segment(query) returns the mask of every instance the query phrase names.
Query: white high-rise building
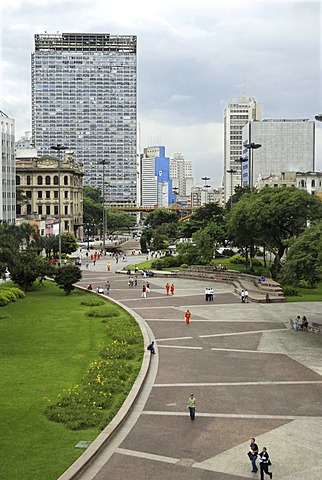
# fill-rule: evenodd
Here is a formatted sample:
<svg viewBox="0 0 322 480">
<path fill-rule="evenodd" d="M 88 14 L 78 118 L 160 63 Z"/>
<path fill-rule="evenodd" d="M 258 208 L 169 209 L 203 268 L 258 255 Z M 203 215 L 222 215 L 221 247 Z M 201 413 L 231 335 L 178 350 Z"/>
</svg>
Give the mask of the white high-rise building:
<svg viewBox="0 0 322 480">
<path fill-rule="evenodd" d="M 262 176 L 281 175 L 282 172 L 314 172 L 315 164 L 315 122 L 307 119 L 265 119 L 261 121 L 254 121 L 250 122 L 243 128 L 242 133 L 243 145 L 254 143 L 262 146 L 255 150 L 248 155 L 248 151 L 245 147 L 243 153 L 245 158 L 253 159 L 248 166 L 248 162 L 244 164 L 245 179 L 248 184 L 250 180 L 251 187 L 256 185 Z"/>
<path fill-rule="evenodd" d="M 105 203 L 120 206 L 136 204 L 137 154 L 137 38 L 131 35 L 116 35 L 92 33 L 35 34 L 35 50 L 31 57 L 32 83 L 32 127 L 33 143 L 41 157 L 54 154 L 50 147 L 59 144 L 74 152 L 75 160 L 84 165 L 84 184 L 100 189 L 105 194 Z"/>
<path fill-rule="evenodd" d="M 191 190 L 194 185 L 194 180 L 192 170 L 192 161 L 186 161 L 181 153 L 174 153 L 170 160 L 170 176 L 173 182 L 173 188 L 178 190 L 177 194 L 181 197 L 191 196 Z"/>
<path fill-rule="evenodd" d="M 237 98 L 232 98 L 224 112 L 224 175 L 223 179 L 224 183 L 224 201 L 227 202 L 237 185 L 241 185 L 241 179 L 242 165 L 239 161 L 242 156 L 243 151 L 242 138 L 242 129 L 250 120 L 261 120 L 261 104 L 257 103 L 254 98 L 244 95 Z M 227 170 L 232 170 L 236 173 L 228 173 Z"/>
<path fill-rule="evenodd" d="M 1 164 L 0 173 L 0 220 L 9 223 L 15 223 L 16 217 L 16 184 L 15 177 L 16 173 L 15 166 L 15 120 L 10 118 L 0 110 L 1 139 L 0 146 L 0 159 Z"/>
</svg>

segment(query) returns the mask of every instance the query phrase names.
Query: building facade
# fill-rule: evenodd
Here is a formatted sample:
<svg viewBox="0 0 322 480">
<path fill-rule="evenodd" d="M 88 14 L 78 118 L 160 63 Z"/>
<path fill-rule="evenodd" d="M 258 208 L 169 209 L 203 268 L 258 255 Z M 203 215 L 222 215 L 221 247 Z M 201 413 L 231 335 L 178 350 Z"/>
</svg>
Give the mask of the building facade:
<svg viewBox="0 0 322 480">
<path fill-rule="evenodd" d="M 245 125 L 252 120 L 261 120 L 261 104 L 258 103 L 251 97 L 243 95 L 236 98 L 232 98 L 224 112 L 224 175 L 223 179 L 224 189 L 224 203 L 226 203 L 237 185 L 241 185 L 242 179 L 242 168 L 243 164 L 239 161 L 243 153 L 242 130 Z M 227 170 L 232 170 L 232 173 L 228 173 Z"/>
<path fill-rule="evenodd" d="M 120 206 L 136 205 L 136 199 L 137 77 L 137 36 L 85 33 L 35 34 L 35 49 L 31 58 L 32 84 L 32 132 L 34 145 L 38 150 L 40 156 L 50 155 L 50 147 L 60 144 L 73 151 L 78 161 L 84 165 L 84 183 L 105 192 L 105 203 Z"/>
<path fill-rule="evenodd" d="M 170 176 L 172 180 L 173 189 L 176 190 L 178 195 L 182 197 L 190 197 L 191 193 L 191 190 L 194 185 L 194 181 L 192 169 L 192 161 L 186 161 L 181 153 L 174 153 L 170 160 Z"/>
<path fill-rule="evenodd" d="M 316 195 L 322 199 L 322 172 L 282 172 L 281 175 L 272 175 L 265 177 L 259 177 L 256 187 L 260 189 L 267 187 L 272 187 L 276 188 L 281 187 L 295 187 L 300 189 L 305 190 L 311 195 Z"/>
<path fill-rule="evenodd" d="M 18 157 L 16 160 L 16 182 L 17 186 L 25 197 L 25 201 L 17 206 L 17 219 L 33 220 L 44 221 L 44 229 L 45 235 L 49 233 L 58 234 L 59 228 L 59 220 L 61 220 L 61 234 L 68 232 L 76 236 L 76 238 L 82 239 L 83 227 L 83 169 L 81 165 L 75 162 L 72 153 L 65 152 L 65 158 L 61 161 L 54 157 Z"/>
<path fill-rule="evenodd" d="M 261 145 L 261 147 L 251 152 L 244 147 L 242 155 L 249 160 L 243 164 L 245 183 L 255 187 L 260 177 L 274 175 L 281 175 L 282 172 L 300 172 L 314 171 L 315 163 L 315 122 L 304 119 L 265 119 L 261 121 L 251 121 L 243 128 L 242 135 L 243 145 L 253 143 Z"/>
<path fill-rule="evenodd" d="M 174 197 L 172 185 L 172 180 L 170 177 L 170 158 L 165 156 L 165 146 L 154 146 L 145 148 L 141 161 L 141 206 L 151 206 L 166 207 L 170 205 L 174 202 Z"/>
<path fill-rule="evenodd" d="M 1 139 L 0 148 L 1 167 L 0 172 L 0 220 L 9 223 L 15 223 L 16 215 L 16 196 L 15 173 L 15 120 L 10 118 L 0 110 Z"/>
</svg>

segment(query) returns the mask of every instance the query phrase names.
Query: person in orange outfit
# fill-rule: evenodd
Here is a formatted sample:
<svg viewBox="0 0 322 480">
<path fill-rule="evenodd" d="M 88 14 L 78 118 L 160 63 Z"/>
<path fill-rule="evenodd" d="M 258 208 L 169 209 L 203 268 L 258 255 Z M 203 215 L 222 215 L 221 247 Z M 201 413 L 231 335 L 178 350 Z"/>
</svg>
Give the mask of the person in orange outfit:
<svg viewBox="0 0 322 480">
<path fill-rule="evenodd" d="M 108 261 L 107 265 L 107 269 L 109 273 L 111 270 L 111 265 Z"/>
<path fill-rule="evenodd" d="M 189 324 L 190 322 L 191 313 L 189 309 L 187 309 L 185 313 L 185 320 L 186 324 Z"/>
<path fill-rule="evenodd" d="M 171 295 L 174 295 L 175 287 L 173 283 L 172 282 L 170 289 Z"/>
<path fill-rule="evenodd" d="M 170 285 L 168 281 L 165 286 L 166 291 L 166 295 L 169 295 L 170 287 Z"/>
</svg>

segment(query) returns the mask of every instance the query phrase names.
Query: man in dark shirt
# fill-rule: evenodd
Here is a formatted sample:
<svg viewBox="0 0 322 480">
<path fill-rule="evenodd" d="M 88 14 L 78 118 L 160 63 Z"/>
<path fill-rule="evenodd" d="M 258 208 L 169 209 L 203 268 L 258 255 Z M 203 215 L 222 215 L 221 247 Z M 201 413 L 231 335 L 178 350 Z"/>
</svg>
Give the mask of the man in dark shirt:
<svg viewBox="0 0 322 480">
<path fill-rule="evenodd" d="M 256 466 L 256 461 L 258 454 L 258 447 L 256 443 L 255 442 L 255 438 L 251 438 L 250 441 L 250 451 L 248 452 L 248 456 L 252 464 L 252 473 L 254 473 L 258 471 L 257 464 Z"/>
</svg>

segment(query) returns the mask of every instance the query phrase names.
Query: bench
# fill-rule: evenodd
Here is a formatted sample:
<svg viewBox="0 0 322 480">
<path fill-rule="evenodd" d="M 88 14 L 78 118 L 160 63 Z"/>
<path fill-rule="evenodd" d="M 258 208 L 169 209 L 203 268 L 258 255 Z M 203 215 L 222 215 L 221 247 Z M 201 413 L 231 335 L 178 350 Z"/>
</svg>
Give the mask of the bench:
<svg viewBox="0 0 322 480">
<path fill-rule="evenodd" d="M 308 331 L 310 331 L 314 333 L 322 333 L 322 323 L 312 322 L 312 325 L 308 327 Z"/>
</svg>

